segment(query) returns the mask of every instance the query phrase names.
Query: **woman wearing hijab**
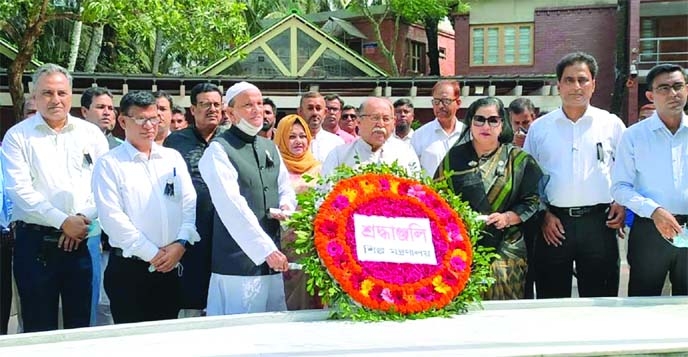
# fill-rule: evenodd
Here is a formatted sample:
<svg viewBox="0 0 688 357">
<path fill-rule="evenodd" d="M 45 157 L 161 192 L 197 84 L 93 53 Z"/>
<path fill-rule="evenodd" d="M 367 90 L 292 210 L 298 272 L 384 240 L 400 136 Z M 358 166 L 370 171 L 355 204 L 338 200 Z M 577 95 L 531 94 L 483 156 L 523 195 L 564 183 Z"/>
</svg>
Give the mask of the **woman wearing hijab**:
<svg viewBox="0 0 688 357">
<path fill-rule="evenodd" d="M 492 262 L 491 267 L 496 282 L 486 293 L 484 298 L 492 300 L 523 299 L 527 266 L 527 255 L 526 244 L 523 233 L 523 223 L 533 216 L 539 209 L 540 201 L 538 186 L 542 173 L 536 161 L 528 154 L 512 144 L 513 134 L 508 115 L 501 100 L 494 97 L 488 97 L 477 100 L 469 107 L 467 115 L 467 127 L 456 145 L 446 155 L 436 175 L 442 177 L 451 171 L 449 178 L 450 188 L 468 202 L 472 209 L 487 216 L 482 238 L 478 241 L 479 245 L 495 248 L 500 257 Z M 468 134 L 470 141 L 461 140 Z"/>
<path fill-rule="evenodd" d="M 307 183 L 303 176 L 317 177 L 320 173 L 321 163 L 315 159 L 310 150 L 312 138 L 307 122 L 301 117 L 297 115 L 288 115 L 280 120 L 277 126 L 274 139 L 290 175 L 291 184 L 297 194 L 305 191 L 315 185 L 316 179 Z M 319 298 L 311 296 L 306 292 L 307 275 L 298 270 L 292 270 L 284 273 L 284 280 L 285 294 L 288 310 L 297 310 L 322 308 Z M 291 230 L 283 234 L 282 244 L 283 250 L 287 256 L 289 261 L 295 261 L 299 258 L 288 245 L 294 241 L 295 235 Z"/>
</svg>

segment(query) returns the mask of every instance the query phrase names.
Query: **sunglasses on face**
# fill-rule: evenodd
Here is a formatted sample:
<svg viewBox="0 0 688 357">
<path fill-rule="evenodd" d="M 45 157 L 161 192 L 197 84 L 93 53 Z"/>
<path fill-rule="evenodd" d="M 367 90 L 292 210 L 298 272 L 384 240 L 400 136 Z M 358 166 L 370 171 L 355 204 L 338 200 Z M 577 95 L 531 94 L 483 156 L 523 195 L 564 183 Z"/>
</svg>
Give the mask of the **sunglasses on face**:
<svg viewBox="0 0 688 357">
<path fill-rule="evenodd" d="M 502 118 L 498 116 L 494 116 L 486 117 L 479 115 L 474 115 L 472 119 L 473 125 L 480 127 L 484 126 L 486 122 L 487 122 L 490 127 L 496 127 L 500 125 L 502 121 Z"/>
<path fill-rule="evenodd" d="M 342 119 L 357 119 L 357 115 L 355 114 L 343 114 L 342 117 Z"/>
</svg>

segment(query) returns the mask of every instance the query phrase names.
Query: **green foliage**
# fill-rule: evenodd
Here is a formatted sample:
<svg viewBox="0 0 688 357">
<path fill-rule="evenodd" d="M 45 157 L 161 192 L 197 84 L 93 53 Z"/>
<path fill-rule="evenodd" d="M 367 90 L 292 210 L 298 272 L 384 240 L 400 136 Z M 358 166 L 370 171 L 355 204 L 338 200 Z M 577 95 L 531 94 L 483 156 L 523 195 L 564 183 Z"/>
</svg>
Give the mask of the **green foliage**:
<svg viewBox="0 0 688 357">
<path fill-rule="evenodd" d="M 477 246 L 484 223 L 477 220 L 478 213 L 472 210 L 468 204 L 450 190 L 447 180 L 435 180 L 419 175 L 409 175 L 406 170 L 395 162 L 391 165 L 381 164 L 370 164 L 357 167 L 340 166 L 330 176 L 318 178 L 316 187 L 297 195 L 298 204 L 300 208 L 287 223 L 295 232 L 296 238 L 292 247 L 297 254 L 303 257 L 299 262 L 308 275 L 307 290 L 312 295 L 317 291 L 323 302 L 329 306 L 331 319 L 349 319 L 359 321 L 375 321 L 417 319 L 436 316 L 448 317 L 453 315 L 467 312 L 469 305 L 480 304 L 482 295 L 494 282 L 490 272 L 490 262 L 498 256 L 492 250 Z M 361 306 L 352 300 L 330 275 L 319 259 L 313 240 L 314 222 L 319 206 L 326 198 L 330 187 L 340 180 L 367 173 L 388 174 L 416 180 L 433 189 L 455 210 L 464 221 L 473 249 L 473 258 L 471 275 L 463 291 L 450 303 L 442 309 L 435 309 L 424 312 L 407 315 L 396 312 L 387 312 L 372 310 Z"/>
<path fill-rule="evenodd" d="M 72 10 L 67 16 L 55 16 L 59 14 L 64 15 L 67 10 L 56 9 L 50 4 L 46 13 L 46 32 L 38 40 L 37 52 L 42 60 L 66 65 L 71 27 L 71 21 L 55 19 L 68 17 L 81 20 L 84 24 L 84 31 L 89 31 L 89 26 L 108 24 L 115 36 L 105 45 L 113 48 L 114 56 L 107 57 L 105 63 L 100 63 L 99 67 L 129 73 L 140 73 L 150 69 L 153 49 L 148 45 L 154 43 L 158 32 L 163 34 L 162 62 L 167 61 L 169 69 L 175 61 L 182 72 L 195 72 L 249 40 L 246 22 L 243 15 L 247 8 L 246 3 L 230 0 L 81 0 L 81 9 Z M 22 36 L 40 10 L 43 0 L 0 1 L 0 24 L 6 37 L 15 43 L 19 43 Z M 11 23 L 10 19 L 18 19 L 19 23 Z M 10 25 L 13 31 L 7 31 Z"/>
</svg>

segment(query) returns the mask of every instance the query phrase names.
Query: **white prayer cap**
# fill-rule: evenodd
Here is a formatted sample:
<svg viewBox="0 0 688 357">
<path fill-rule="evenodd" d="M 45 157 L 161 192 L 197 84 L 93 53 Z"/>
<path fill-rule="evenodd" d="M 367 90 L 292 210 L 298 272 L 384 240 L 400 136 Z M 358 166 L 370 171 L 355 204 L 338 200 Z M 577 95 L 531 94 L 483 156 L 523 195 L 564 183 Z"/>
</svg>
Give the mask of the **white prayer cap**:
<svg viewBox="0 0 688 357">
<path fill-rule="evenodd" d="M 259 91 L 259 88 L 252 84 L 244 81 L 232 85 L 229 89 L 227 89 L 224 99 L 224 104 L 228 105 L 232 99 L 242 92 L 250 89 L 254 89 Z"/>
</svg>

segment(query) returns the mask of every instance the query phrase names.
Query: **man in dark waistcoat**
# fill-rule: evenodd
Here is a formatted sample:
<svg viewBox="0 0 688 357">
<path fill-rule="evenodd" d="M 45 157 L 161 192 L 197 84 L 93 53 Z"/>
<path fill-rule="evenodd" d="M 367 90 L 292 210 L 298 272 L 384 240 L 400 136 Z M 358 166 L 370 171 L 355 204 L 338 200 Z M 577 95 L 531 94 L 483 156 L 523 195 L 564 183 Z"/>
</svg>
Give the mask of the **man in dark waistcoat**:
<svg viewBox="0 0 688 357">
<path fill-rule="evenodd" d="M 207 315 L 219 315 L 286 310 L 282 277 L 279 273 L 288 269 L 287 257 L 280 250 L 280 221 L 286 217 L 283 213 L 270 214 L 270 208 L 291 211 L 296 207 L 294 192 L 289 183 L 288 172 L 274 143 L 257 135 L 262 128 L 264 115 L 262 95 L 258 88 L 248 82 L 240 82 L 229 88 L 225 96 L 226 112 L 232 123 L 229 129 L 213 139 L 199 161 L 199 170 L 208 187 L 215 209 L 213 229 L 211 275 L 208 294 Z"/>
</svg>

